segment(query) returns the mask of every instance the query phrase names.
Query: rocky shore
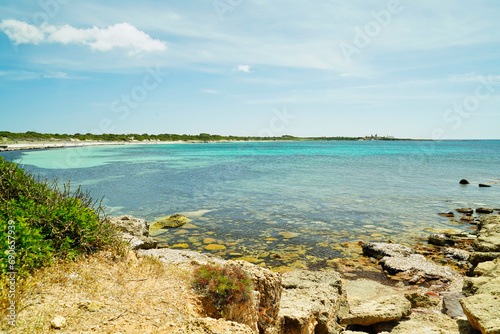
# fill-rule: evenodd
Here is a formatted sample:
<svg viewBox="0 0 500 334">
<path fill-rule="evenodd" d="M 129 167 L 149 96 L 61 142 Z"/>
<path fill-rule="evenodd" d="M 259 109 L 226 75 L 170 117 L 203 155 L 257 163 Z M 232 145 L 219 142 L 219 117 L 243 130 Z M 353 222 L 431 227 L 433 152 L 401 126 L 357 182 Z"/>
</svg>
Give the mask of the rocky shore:
<svg viewBox="0 0 500 334">
<path fill-rule="evenodd" d="M 222 323 L 234 329 L 223 333 L 297 334 L 372 333 L 394 334 L 405 333 L 473 333 L 494 334 L 500 332 L 500 215 L 485 215 L 478 222 L 478 229 L 475 233 L 434 234 L 429 237 L 429 244 L 439 244 L 440 264 L 430 260 L 417 249 L 393 243 L 361 243 L 361 249 L 367 261 L 380 268 L 389 279 L 383 282 L 346 275 L 341 271 L 327 270 L 319 271 L 297 270 L 281 274 L 244 261 L 227 261 L 214 255 L 166 248 L 158 249 L 155 240 L 150 237 L 148 222 L 129 216 L 111 218 L 124 233 L 123 237 L 140 256 L 150 256 L 167 263 L 189 268 L 194 271 L 199 265 L 211 263 L 222 266 L 237 265 L 251 276 L 255 291 L 249 299 L 241 303 L 226 306 L 225 312 L 216 312 L 209 302 L 203 303 L 207 317 L 181 326 L 178 333 L 220 333 L 209 326 L 211 322 L 216 321 L 219 329 Z"/>
</svg>

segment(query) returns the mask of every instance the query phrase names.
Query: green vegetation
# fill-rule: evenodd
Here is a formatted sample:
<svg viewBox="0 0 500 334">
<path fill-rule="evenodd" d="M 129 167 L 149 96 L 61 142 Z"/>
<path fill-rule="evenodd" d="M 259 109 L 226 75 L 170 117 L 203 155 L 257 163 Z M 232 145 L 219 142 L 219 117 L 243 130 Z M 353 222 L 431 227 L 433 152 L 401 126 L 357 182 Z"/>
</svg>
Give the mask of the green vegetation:
<svg viewBox="0 0 500 334">
<path fill-rule="evenodd" d="M 251 278 L 239 267 L 232 265 L 221 266 L 203 265 L 195 271 L 193 283 L 194 288 L 210 299 L 215 307 L 221 311 L 222 306 L 246 300 L 253 288 Z"/>
<path fill-rule="evenodd" d="M 99 202 L 95 201 L 86 193 L 79 188 L 73 193 L 67 183 L 61 190 L 56 184 L 40 180 L 19 168 L 17 164 L 5 161 L 0 156 L 0 243 L 2 247 L 0 254 L 0 276 L 11 271 L 16 271 L 19 276 L 25 276 L 34 270 L 51 264 L 60 259 L 74 259 L 78 256 L 95 252 L 108 246 L 121 244 L 116 240 L 116 233 L 112 226 L 105 220 L 104 214 Z"/>
<path fill-rule="evenodd" d="M 249 137 L 213 135 L 204 133 L 198 135 L 160 134 L 102 134 L 98 135 L 89 133 L 83 134 L 78 133 L 74 134 L 46 134 L 29 131 L 24 133 L 13 133 L 6 131 L 0 131 L 0 142 L 6 143 L 24 141 L 68 141 L 72 140 L 89 141 L 127 142 L 134 141 L 143 141 L 147 140 L 154 141 L 199 141 L 203 142 L 214 141 L 258 141 L 281 140 L 309 140 L 314 141 L 323 140 L 327 141 L 336 140 L 370 140 L 374 136 L 360 137 L 310 137 L 304 138 L 287 135 L 272 137 L 261 137 L 253 136 Z M 404 140 L 390 137 L 376 137 L 375 140 Z"/>
</svg>

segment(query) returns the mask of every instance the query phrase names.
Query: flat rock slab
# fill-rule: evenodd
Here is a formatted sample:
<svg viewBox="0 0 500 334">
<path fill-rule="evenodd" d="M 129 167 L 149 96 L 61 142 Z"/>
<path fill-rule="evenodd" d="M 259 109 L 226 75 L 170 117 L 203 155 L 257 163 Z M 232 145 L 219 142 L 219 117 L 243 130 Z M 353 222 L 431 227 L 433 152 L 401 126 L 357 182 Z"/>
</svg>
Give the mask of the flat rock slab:
<svg viewBox="0 0 500 334">
<path fill-rule="evenodd" d="M 482 294 L 476 294 L 476 295 L 459 300 L 469 321 L 473 327 L 481 331 L 482 334 L 500 334 L 500 295 Z"/>
<path fill-rule="evenodd" d="M 462 300 L 466 296 L 461 293 L 452 293 L 448 292 L 442 294 L 443 298 L 443 312 L 450 317 L 454 319 L 462 319 L 467 318 L 465 314 L 460 303 L 461 298 Z"/>
<path fill-rule="evenodd" d="M 479 252 L 500 252 L 500 216 L 489 216 L 487 217 L 483 217 L 480 222 L 478 228 L 479 235 L 477 239 L 473 245 L 474 249 Z"/>
<path fill-rule="evenodd" d="M 376 332 L 380 334 L 475 334 L 477 333 L 466 320 L 454 320 L 443 314 L 437 313 L 426 314 L 414 313 L 409 318 L 398 322 L 381 323 L 373 326 Z"/>
<path fill-rule="evenodd" d="M 379 259 L 389 256 L 390 257 L 403 255 L 401 256 L 408 256 L 414 254 L 414 250 L 410 247 L 398 244 L 382 243 L 373 243 L 369 242 L 362 244 L 363 254 L 367 256 L 372 257 Z"/>
<path fill-rule="evenodd" d="M 399 320 L 410 315 L 411 313 L 411 304 L 403 295 L 390 296 L 380 297 L 360 304 L 356 306 L 351 306 L 348 315 L 342 319 L 342 323 L 348 325 L 357 325 L 368 326 L 382 322 L 387 322 L 395 320 Z"/>
</svg>

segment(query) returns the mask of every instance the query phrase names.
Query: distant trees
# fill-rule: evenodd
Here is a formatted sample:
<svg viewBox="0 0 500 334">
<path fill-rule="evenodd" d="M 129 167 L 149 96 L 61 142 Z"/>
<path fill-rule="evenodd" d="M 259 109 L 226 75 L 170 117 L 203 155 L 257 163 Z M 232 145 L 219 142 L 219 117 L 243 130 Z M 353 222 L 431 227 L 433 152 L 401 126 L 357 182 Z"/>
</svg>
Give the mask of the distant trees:
<svg viewBox="0 0 500 334">
<path fill-rule="evenodd" d="M 341 140 L 356 140 L 363 139 L 366 137 L 309 137 L 305 138 L 299 137 L 295 137 L 291 135 L 284 135 L 280 137 L 264 137 L 250 136 L 250 137 L 214 135 L 206 133 L 200 133 L 199 135 L 177 134 L 149 134 L 145 133 L 141 134 L 96 134 L 88 133 L 84 134 L 78 133 L 72 134 L 47 134 L 30 131 L 23 133 L 14 133 L 6 131 L 0 131 L 0 138 L 5 138 L 11 141 L 49 141 L 56 140 L 60 141 L 69 140 L 92 141 L 127 142 L 136 141 L 143 141 L 147 140 L 154 141 L 199 141 L 203 142 L 214 141 L 234 140 L 243 141 L 265 141 L 272 140 L 276 141 L 285 140 L 312 140 L 316 141 L 320 140 L 324 141 Z M 395 138 L 379 137 L 378 140 L 402 140 Z"/>
</svg>

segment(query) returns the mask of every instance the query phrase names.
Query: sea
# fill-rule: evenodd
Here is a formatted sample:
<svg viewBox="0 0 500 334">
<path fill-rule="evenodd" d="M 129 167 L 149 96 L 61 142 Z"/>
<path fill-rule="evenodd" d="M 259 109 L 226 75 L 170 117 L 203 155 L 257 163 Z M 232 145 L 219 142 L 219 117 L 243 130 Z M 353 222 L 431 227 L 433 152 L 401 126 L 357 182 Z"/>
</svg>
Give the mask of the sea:
<svg viewBox="0 0 500 334">
<path fill-rule="evenodd" d="M 7 159 L 18 163 L 33 174 L 62 183 L 70 181 L 73 187 L 82 186 L 93 198 L 101 200 L 109 216 L 128 214 L 154 222 L 173 214 L 184 214 L 192 221 L 180 228 L 152 230 L 152 235 L 170 248 L 212 252 L 229 259 L 242 259 L 272 267 L 308 268 L 316 264 L 357 255 L 360 247 L 351 247 L 361 241 L 396 242 L 411 245 L 422 243 L 429 234 L 438 231 L 459 231 L 473 233 L 474 225 L 460 221 L 460 215 L 455 212 L 455 218 L 442 217 L 437 213 L 452 212 L 457 208 L 470 207 L 500 208 L 500 141 L 277 141 L 271 142 L 196 143 L 97 146 L 8 152 L 0 153 Z M 466 178 L 470 185 L 460 185 L 459 180 Z M 480 182 L 492 187 L 479 187 Z"/>
</svg>

